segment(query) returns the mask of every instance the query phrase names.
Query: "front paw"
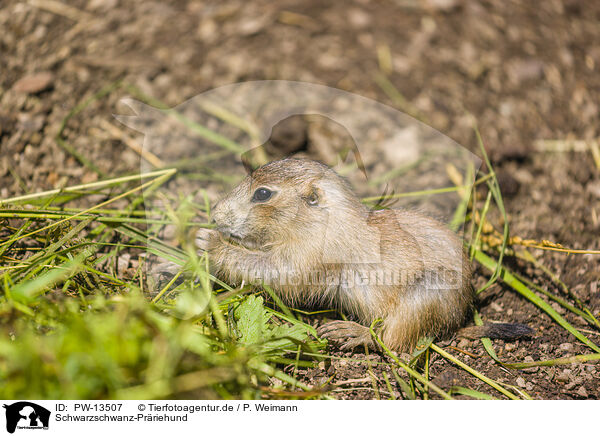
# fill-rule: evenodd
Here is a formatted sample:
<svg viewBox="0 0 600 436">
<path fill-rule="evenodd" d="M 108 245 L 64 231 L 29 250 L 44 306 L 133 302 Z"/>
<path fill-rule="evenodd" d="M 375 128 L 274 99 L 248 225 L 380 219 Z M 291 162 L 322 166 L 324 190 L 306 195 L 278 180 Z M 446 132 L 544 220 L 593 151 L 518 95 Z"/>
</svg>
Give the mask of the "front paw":
<svg viewBox="0 0 600 436">
<path fill-rule="evenodd" d="M 207 251 L 209 247 L 209 243 L 211 236 L 216 235 L 217 231 L 213 229 L 199 228 L 196 234 L 195 244 L 199 251 Z"/>
</svg>

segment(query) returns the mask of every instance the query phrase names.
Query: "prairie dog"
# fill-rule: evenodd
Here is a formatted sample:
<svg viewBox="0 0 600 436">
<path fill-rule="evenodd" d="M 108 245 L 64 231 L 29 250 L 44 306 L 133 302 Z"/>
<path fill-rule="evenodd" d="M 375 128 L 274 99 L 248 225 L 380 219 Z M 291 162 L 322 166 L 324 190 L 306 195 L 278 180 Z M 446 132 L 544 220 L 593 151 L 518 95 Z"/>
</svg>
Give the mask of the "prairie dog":
<svg viewBox="0 0 600 436">
<path fill-rule="evenodd" d="M 416 212 L 404 210 L 370 210 L 362 204 L 345 180 L 326 165 L 312 160 L 289 158 L 269 163 L 253 171 L 214 207 L 212 215 L 217 230 L 210 231 L 205 241 L 212 273 L 224 281 L 233 284 L 247 283 L 268 285 L 290 306 L 315 306 L 337 308 L 357 321 L 332 321 L 320 327 L 319 334 L 334 342 L 340 342 L 342 350 L 364 345 L 377 350 L 369 330 L 370 324 L 377 319 L 384 320 L 379 334 L 389 348 L 399 351 L 411 351 L 421 336 L 444 337 L 459 330 L 466 322 L 477 299 L 470 281 L 471 271 L 459 237 L 440 222 Z M 531 333 L 527 327 L 514 324 L 489 324 L 484 326 L 463 329 L 467 336 L 515 337 Z"/>
</svg>

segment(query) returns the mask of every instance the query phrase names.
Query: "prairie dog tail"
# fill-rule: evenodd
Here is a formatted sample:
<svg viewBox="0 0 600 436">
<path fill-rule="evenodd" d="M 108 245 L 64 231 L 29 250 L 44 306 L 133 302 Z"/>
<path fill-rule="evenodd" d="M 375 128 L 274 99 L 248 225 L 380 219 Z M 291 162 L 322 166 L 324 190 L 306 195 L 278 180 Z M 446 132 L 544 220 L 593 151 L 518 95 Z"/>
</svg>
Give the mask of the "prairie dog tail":
<svg viewBox="0 0 600 436">
<path fill-rule="evenodd" d="M 460 329 L 457 334 L 460 336 L 470 339 L 476 339 L 484 337 L 488 337 L 494 339 L 515 339 L 526 336 L 531 336 L 535 330 L 526 325 L 514 323 L 487 323 L 481 326 L 471 326 Z"/>
</svg>

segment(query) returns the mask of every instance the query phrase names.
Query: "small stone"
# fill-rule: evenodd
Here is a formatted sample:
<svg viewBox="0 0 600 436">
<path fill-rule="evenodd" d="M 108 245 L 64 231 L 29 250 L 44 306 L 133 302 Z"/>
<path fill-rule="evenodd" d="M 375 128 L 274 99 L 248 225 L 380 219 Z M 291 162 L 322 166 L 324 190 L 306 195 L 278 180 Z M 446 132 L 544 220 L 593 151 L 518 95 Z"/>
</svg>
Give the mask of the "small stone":
<svg viewBox="0 0 600 436">
<path fill-rule="evenodd" d="M 357 8 L 353 8 L 348 11 L 348 18 L 349 22 L 353 27 L 358 28 L 362 28 L 366 27 L 370 24 L 371 20 L 370 16 L 362 10 Z"/>
<path fill-rule="evenodd" d="M 562 372 L 563 373 L 558 374 L 555 379 L 556 381 L 562 383 L 566 383 L 569 381 L 570 375 L 570 371 L 566 369 Z"/>
<path fill-rule="evenodd" d="M 424 4 L 430 9 L 442 11 L 447 12 L 452 10 L 459 6 L 459 0 L 427 0 Z"/>
<path fill-rule="evenodd" d="M 38 115 L 34 116 L 28 113 L 21 113 L 17 115 L 17 117 L 20 127 L 24 130 L 30 132 L 36 132 L 42 129 L 44 125 L 45 121 L 45 117 L 42 115 Z"/>
<path fill-rule="evenodd" d="M 536 366 L 522 369 L 523 372 L 528 373 L 534 373 L 538 371 L 539 369 L 539 367 L 534 367 Z M 526 363 L 530 363 L 535 361 L 534 360 L 532 356 L 526 356 L 524 359 L 525 364 Z"/>
<path fill-rule="evenodd" d="M 470 344 L 470 341 L 467 339 L 461 339 L 459 343 L 458 344 L 457 348 L 463 349 L 467 348 Z"/>
<path fill-rule="evenodd" d="M 588 393 L 585 387 L 583 386 L 582 386 L 577 390 L 577 394 L 582 397 L 585 398 L 589 397 L 588 396 Z"/>
<path fill-rule="evenodd" d="M 198 37 L 205 42 L 212 42 L 217 37 L 218 33 L 218 27 L 215 21 L 211 19 L 206 19 L 201 21 L 198 27 L 197 32 Z"/>
<path fill-rule="evenodd" d="M 240 34 L 244 36 L 249 36 L 254 35 L 262 31 L 264 27 L 268 24 L 269 17 L 265 15 L 266 16 L 261 16 L 247 19 L 241 22 L 237 29 Z"/>
<path fill-rule="evenodd" d="M 122 273 L 128 268 L 130 259 L 131 259 L 131 255 L 128 253 L 123 253 L 125 254 L 120 255 L 117 260 L 117 268 L 119 273 Z"/>
<path fill-rule="evenodd" d="M 403 353 L 399 356 L 400 358 L 400 359 L 406 362 L 409 362 L 412 358 L 413 357 L 409 354 L 407 353 Z"/>
<path fill-rule="evenodd" d="M 573 345 L 570 343 L 563 343 L 559 345 L 559 349 L 562 351 L 567 352 L 571 352 L 573 349 Z"/>
<path fill-rule="evenodd" d="M 450 369 L 444 371 L 437 376 L 432 380 L 434 384 L 441 387 L 446 388 L 458 383 L 458 375 L 456 371 Z"/>
<path fill-rule="evenodd" d="M 519 376 L 516 380 L 517 385 L 522 388 L 524 388 L 526 386 L 526 382 L 524 378 L 520 377 Z"/>
<path fill-rule="evenodd" d="M 495 302 L 491 302 L 490 305 L 491 308 L 497 312 L 502 312 L 504 309 L 499 304 Z"/>
<path fill-rule="evenodd" d="M 508 66 L 508 72 L 509 78 L 513 83 L 518 84 L 530 80 L 536 80 L 540 78 L 543 73 L 544 65 L 542 62 L 536 59 L 522 59 L 511 63 Z"/>
<path fill-rule="evenodd" d="M 53 73 L 49 72 L 40 72 L 27 75 L 18 80 L 13 86 L 13 90 L 17 92 L 22 93 L 35 94 L 47 89 L 50 87 L 54 79 Z"/>
<path fill-rule="evenodd" d="M 88 5 L 88 8 L 92 10 L 99 11 L 107 11 L 117 6 L 118 2 L 117 0 L 91 0 Z"/>
</svg>

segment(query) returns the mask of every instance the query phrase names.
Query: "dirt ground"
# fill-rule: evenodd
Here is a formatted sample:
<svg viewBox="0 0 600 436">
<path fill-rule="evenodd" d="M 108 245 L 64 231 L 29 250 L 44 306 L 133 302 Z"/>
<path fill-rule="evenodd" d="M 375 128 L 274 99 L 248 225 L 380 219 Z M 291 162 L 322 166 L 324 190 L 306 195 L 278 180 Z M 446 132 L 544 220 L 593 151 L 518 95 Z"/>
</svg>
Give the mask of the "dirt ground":
<svg viewBox="0 0 600 436">
<path fill-rule="evenodd" d="M 539 2 L 517 1 L 418 0 L 326 2 L 313 1 L 171 1 L 81 0 L 65 2 L 7 0 L 0 7 L 0 198 L 91 181 L 139 169 L 139 156 L 103 127 L 119 109 L 120 92 L 91 104 L 81 116 L 70 119 L 64 133 L 65 142 L 81 155 L 79 159 L 54 140 L 64 118 L 76 105 L 119 78 L 172 106 L 218 85 L 256 79 L 280 79 L 306 81 L 335 87 L 378 100 L 413 114 L 469 149 L 477 150 L 472 121 L 476 121 L 501 183 L 512 233 L 525 239 L 548 240 L 576 249 L 600 249 L 600 171 L 583 142 L 599 138 L 600 66 L 600 2 L 571 0 Z M 589 349 L 509 288 L 497 283 L 483 294 L 481 312 L 484 319 L 527 323 L 537 330 L 533 339 L 508 343 L 493 341 L 499 358 L 506 361 L 532 361 L 589 353 Z M 536 399 L 594 399 L 599 397 L 600 371 L 594 362 L 508 372 L 491 361 L 478 341 L 456 340 L 449 344 L 464 351 L 459 358 L 488 376 L 519 387 Z M 596 316 L 600 315 L 600 256 L 533 251 L 543 265 L 551 269 Z M 366 364 L 354 364 L 351 359 L 365 356 L 337 353 L 342 359 L 299 375 L 313 385 L 333 376 L 340 398 L 363 399 L 375 397 Z M 431 365 L 431 377 L 440 387 L 462 385 L 494 394 L 485 385 L 439 357 Z M 529 264 L 508 258 L 511 268 L 548 290 L 559 294 L 559 288 Z M 570 322 L 599 343 L 599 333 L 577 317 L 553 305 Z M 566 150 L 550 151 L 546 140 L 569 140 Z M 382 77 L 391 82 L 404 98 L 391 94 Z M 478 269 L 475 285 L 483 285 L 488 276 Z M 375 377 L 380 356 L 373 356 Z M 82 164 L 82 160 L 94 163 L 95 171 Z M 126 134 L 139 139 L 141 135 L 129 130 Z M 380 376 L 380 389 L 386 390 Z"/>
</svg>

